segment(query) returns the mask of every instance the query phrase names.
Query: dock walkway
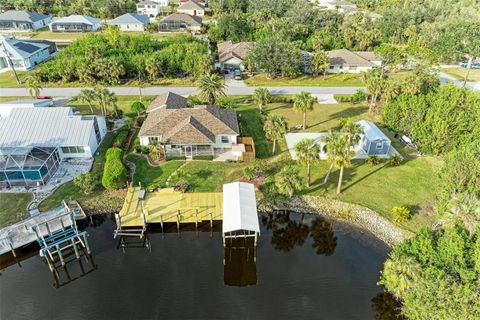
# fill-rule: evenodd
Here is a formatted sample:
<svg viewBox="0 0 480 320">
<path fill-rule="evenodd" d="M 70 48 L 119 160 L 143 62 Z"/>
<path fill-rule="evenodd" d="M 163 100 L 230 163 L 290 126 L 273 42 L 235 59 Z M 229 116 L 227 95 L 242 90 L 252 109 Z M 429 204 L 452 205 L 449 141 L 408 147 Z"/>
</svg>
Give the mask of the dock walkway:
<svg viewBox="0 0 480 320">
<path fill-rule="evenodd" d="M 36 241 L 37 237 L 35 233 L 32 229 L 33 226 L 41 224 L 47 221 L 58 217 L 66 213 L 64 207 L 61 206 L 53 210 L 42 213 L 19 222 L 13 225 L 4 228 L 0 230 L 0 255 Z M 39 232 L 42 236 L 62 230 L 62 221 L 65 227 L 72 225 L 68 215 L 48 224 L 49 231 L 46 225 L 39 228 Z"/>
</svg>

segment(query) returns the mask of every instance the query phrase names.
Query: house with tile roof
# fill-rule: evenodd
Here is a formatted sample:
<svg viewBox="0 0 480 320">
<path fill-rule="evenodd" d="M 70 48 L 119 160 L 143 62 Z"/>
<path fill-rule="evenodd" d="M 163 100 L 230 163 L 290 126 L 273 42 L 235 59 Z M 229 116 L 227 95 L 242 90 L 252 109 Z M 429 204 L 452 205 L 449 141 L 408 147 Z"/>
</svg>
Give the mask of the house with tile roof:
<svg viewBox="0 0 480 320">
<path fill-rule="evenodd" d="M 101 26 L 102 20 L 88 16 L 76 15 L 69 15 L 71 16 L 59 18 L 50 23 L 49 27 L 52 32 L 87 32 L 94 31 L 98 30 Z"/>
<path fill-rule="evenodd" d="M 7 35 L 0 35 L 0 69 L 7 68 L 11 69 L 12 65 L 16 70 L 28 70 L 33 68 L 51 57 L 52 50 L 51 49 L 52 44 L 45 41 L 27 41 L 15 39 Z"/>
<path fill-rule="evenodd" d="M 150 20 L 148 16 L 134 13 L 127 13 L 116 18 L 109 21 L 108 24 L 110 26 L 117 26 L 120 31 L 145 31 L 148 24 Z"/>
<path fill-rule="evenodd" d="M 34 12 L 18 11 L 14 10 L 10 10 L 0 14 L 0 31 L 19 32 L 32 32 L 48 26 L 51 21 L 51 16 L 41 14 Z"/>
<path fill-rule="evenodd" d="M 224 109 L 217 106 L 210 105 L 206 106 L 195 106 L 191 108 L 174 105 L 168 106 L 164 105 L 157 108 L 151 109 L 139 132 L 140 145 L 144 146 L 148 146 L 154 141 L 159 142 L 163 147 L 165 156 L 180 156 L 189 159 L 196 156 L 217 156 L 231 151 L 233 145 L 237 144 L 237 138 L 240 133 L 236 111 L 229 109 Z"/>
<path fill-rule="evenodd" d="M 244 70 L 244 63 L 247 57 L 248 52 L 251 48 L 252 44 L 248 42 L 241 42 L 225 41 L 217 45 L 219 60 L 219 67 L 224 70 L 233 69 L 237 69 Z"/>
<path fill-rule="evenodd" d="M 366 52 L 364 51 L 354 52 L 347 49 L 340 49 L 327 52 L 329 57 L 329 66 L 328 73 L 358 73 L 366 71 L 375 67 L 380 67 L 382 62 L 380 58 L 375 56 L 374 52 Z"/>
<path fill-rule="evenodd" d="M 178 7 L 177 12 L 181 13 L 185 13 L 190 15 L 193 16 L 204 16 L 205 14 L 205 7 L 196 1 L 190 0 L 188 1 L 183 3 Z"/>
</svg>

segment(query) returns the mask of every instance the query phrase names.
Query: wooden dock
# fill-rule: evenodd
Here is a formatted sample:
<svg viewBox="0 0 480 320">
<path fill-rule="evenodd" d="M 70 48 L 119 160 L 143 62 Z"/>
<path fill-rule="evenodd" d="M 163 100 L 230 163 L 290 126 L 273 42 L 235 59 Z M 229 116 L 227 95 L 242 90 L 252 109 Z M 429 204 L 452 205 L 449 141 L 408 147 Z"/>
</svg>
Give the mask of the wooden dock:
<svg viewBox="0 0 480 320">
<path fill-rule="evenodd" d="M 122 227 L 139 227 L 143 226 L 141 215 L 143 211 L 146 223 L 157 223 L 161 224 L 166 223 L 199 223 L 207 221 L 218 221 L 223 219 L 223 202 L 222 193 L 185 193 L 177 192 L 170 188 L 163 189 L 153 192 L 146 192 L 143 200 L 141 200 L 142 194 L 140 187 L 133 187 L 128 190 L 122 209 L 119 214 Z"/>
</svg>

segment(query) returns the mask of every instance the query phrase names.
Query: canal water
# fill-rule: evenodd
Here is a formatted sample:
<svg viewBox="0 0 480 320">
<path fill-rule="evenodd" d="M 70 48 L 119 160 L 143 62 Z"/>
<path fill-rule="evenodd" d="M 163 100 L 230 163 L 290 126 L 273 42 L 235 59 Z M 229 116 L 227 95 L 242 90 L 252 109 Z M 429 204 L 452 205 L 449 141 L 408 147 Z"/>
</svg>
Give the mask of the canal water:
<svg viewBox="0 0 480 320">
<path fill-rule="evenodd" d="M 385 244 L 366 232 L 312 215 L 278 214 L 270 218 L 261 218 L 261 233 L 256 251 L 240 240 L 223 249 L 220 225 L 216 225 L 212 233 L 208 225 L 202 227 L 201 232 L 187 231 L 185 226 L 178 235 L 176 226 L 171 226 L 166 234 L 149 232 L 147 241 L 130 238 L 123 244 L 111 236 L 115 224 L 108 218 L 98 218 L 87 229 L 93 257 L 69 262 L 66 268 L 58 267 L 58 276 L 54 276 L 34 250 L 30 258 L 11 264 L 5 256 L 1 257 L 0 284 L 0 319 L 204 319 L 374 319 L 376 312 L 388 312 L 382 287 L 375 285 L 389 249 Z"/>
</svg>

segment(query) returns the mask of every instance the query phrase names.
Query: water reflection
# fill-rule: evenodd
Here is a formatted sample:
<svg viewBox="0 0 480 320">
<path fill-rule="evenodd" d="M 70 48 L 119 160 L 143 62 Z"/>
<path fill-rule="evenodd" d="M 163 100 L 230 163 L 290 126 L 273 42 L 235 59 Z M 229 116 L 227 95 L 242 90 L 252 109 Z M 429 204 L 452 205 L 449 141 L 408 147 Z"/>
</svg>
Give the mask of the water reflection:
<svg viewBox="0 0 480 320">
<path fill-rule="evenodd" d="M 266 216 L 262 216 L 262 222 L 267 230 L 272 230 L 272 234 L 271 243 L 275 249 L 284 252 L 289 252 L 296 247 L 301 247 L 310 235 L 313 241 L 312 246 L 316 253 L 320 255 L 330 256 L 334 253 L 337 243 L 337 237 L 333 234 L 333 223 L 319 216 L 312 220 L 305 221 L 305 214 L 300 215 L 300 220 L 291 219 L 291 212 L 276 212 Z"/>
<path fill-rule="evenodd" d="M 84 255 L 79 259 L 73 259 L 66 262 L 65 266 L 60 266 L 56 267 L 52 270 L 52 274 L 54 281 L 53 285 L 56 289 L 71 283 L 97 270 L 98 268 L 97 264 L 94 261 L 92 255 Z M 84 258 L 85 262 L 81 259 Z"/>
<path fill-rule="evenodd" d="M 145 233 L 142 238 L 138 237 L 126 236 L 120 236 L 118 240 L 117 247 L 117 249 L 122 249 L 123 253 L 125 253 L 126 249 L 147 249 L 150 253 L 151 251 L 151 244 L 148 233 Z"/>
<path fill-rule="evenodd" d="M 237 239 L 230 239 L 227 241 L 227 245 L 224 249 L 224 284 L 230 286 L 237 286 L 242 287 L 257 284 L 256 255 L 256 248 L 254 244 L 254 239 L 250 238 Z"/>
<path fill-rule="evenodd" d="M 372 311 L 373 309 L 374 315 L 376 320 L 407 320 L 401 313 L 401 306 L 402 306 L 401 302 L 394 297 L 394 296 L 389 293 L 385 292 L 381 292 L 376 295 L 371 301 Z"/>
</svg>

